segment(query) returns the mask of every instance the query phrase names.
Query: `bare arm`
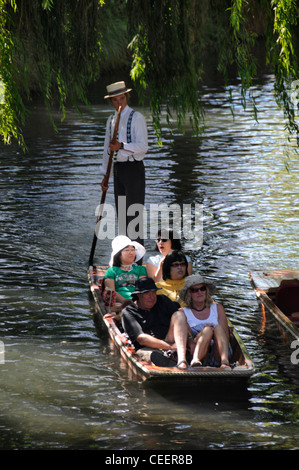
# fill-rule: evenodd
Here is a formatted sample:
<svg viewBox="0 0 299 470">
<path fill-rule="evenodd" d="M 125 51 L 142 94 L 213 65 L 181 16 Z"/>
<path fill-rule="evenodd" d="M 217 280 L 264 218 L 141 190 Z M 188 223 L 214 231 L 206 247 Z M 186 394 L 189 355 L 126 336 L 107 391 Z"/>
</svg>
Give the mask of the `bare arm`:
<svg viewBox="0 0 299 470">
<path fill-rule="evenodd" d="M 107 287 L 109 289 L 116 291 L 116 299 L 118 302 L 122 302 L 127 299 L 124 298 L 124 297 L 115 290 L 115 283 L 113 279 L 107 278 L 105 280 L 105 287 Z"/>
<path fill-rule="evenodd" d="M 166 350 L 171 349 L 175 349 L 175 345 L 174 343 L 170 343 L 164 340 L 161 340 L 152 336 L 148 334 L 142 333 L 136 339 L 141 346 L 143 347 L 147 347 L 161 349 Z"/>
<path fill-rule="evenodd" d="M 160 261 L 160 262 L 158 267 L 157 267 L 150 263 L 147 263 L 146 268 L 148 276 L 149 277 L 150 277 L 156 282 L 162 281 L 162 274 L 164 258 Z"/>
</svg>

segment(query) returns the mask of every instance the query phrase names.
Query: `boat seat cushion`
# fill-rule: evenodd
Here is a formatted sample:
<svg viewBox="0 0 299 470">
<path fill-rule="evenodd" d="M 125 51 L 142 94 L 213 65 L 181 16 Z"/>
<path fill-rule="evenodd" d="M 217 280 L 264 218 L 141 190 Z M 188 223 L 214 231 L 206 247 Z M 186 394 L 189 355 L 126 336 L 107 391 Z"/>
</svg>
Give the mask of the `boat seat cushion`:
<svg viewBox="0 0 299 470">
<path fill-rule="evenodd" d="M 291 281 L 283 281 L 277 290 L 276 295 L 276 305 L 285 315 L 289 316 L 294 313 L 299 311 L 299 281 L 295 280 Z"/>
</svg>

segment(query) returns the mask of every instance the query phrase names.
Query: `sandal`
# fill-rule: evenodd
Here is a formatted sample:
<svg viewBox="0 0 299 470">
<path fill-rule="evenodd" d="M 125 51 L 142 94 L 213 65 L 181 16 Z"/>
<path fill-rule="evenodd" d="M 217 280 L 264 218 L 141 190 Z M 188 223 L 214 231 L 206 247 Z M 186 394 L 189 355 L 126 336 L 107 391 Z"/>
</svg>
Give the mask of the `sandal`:
<svg viewBox="0 0 299 470">
<path fill-rule="evenodd" d="M 227 361 L 223 361 L 220 366 L 220 369 L 231 369 L 231 368 L 228 362 Z"/>
<path fill-rule="evenodd" d="M 182 360 L 181 362 L 176 365 L 177 368 L 183 370 L 187 369 L 189 366 L 186 360 Z M 183 364 L 187 366 L 188 367 L 182 367 Z"/>
<path fill-rule="evenodd" d="M 191 362 L 190 366 L 193 368 L 202 367 L 202 365 L 201 361 L 194 361 L 193 363 Z"/>
</svg>

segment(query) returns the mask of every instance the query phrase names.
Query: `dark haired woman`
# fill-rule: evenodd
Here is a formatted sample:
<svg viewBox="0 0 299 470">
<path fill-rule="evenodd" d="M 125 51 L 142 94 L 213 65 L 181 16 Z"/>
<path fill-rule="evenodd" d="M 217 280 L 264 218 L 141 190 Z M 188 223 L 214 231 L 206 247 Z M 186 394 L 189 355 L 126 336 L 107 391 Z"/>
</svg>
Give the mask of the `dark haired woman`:
<svg viewBox="0 0 299 470">
<path fill-rule="evenodd" d="M 149 258 L 146 265 L 147 275 L 152 278 L 157 282 L 162 281 L 163 277 L 162 273 L 164 260 L 167 254 L 174 250 L 182 250 L 181 241 L 172 230 L 167 230 L 163 231 L 159 230 L 156 240 L 155 250 L 160 252 L 157 255 L 151 256 Z M 190 258 L 187 256 L 188 265 L 187 272 L 188 275 L 192 274 L 192 266 Z"/>
<path fill-rule="evenodd" d="M 175 250 L 172 251 L 165 257 L 163 265 L 163 281 L 156 282 L 156 286 L 160 289 L 157 292 L 158 295 L 165 295 L 171 299 L 172 301 L 179 302 L 180 291 L 184 287 L 185 283 L 185 278 L 187 275 L 188 263 L 186 257 L 182 251 Z"/>
</svg>

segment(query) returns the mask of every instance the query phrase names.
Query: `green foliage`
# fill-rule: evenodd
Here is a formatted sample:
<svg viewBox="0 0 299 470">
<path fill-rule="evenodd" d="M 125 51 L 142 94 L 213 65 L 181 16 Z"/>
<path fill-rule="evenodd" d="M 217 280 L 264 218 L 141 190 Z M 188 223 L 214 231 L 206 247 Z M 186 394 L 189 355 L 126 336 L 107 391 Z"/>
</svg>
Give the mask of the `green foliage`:
<svg viewBox="0 0 299 470">
<path fill-rule="evenodd" d="M 7 2 L 4 0 L 0 0 L 0 40 L 1 62 L 0 79 L 3 89 L 3 96 L 1 96 L 0 107 L 0 124 L 2 136 L 5 143 L 9 143 L 14 137 L 20 145 L 23 145 L 23 141 L 18 124 L 16 123 L 20 122 L 22 126 L 25 121 L 25 108 L 19 93 L 15 88 L 14 83 L 14 78 L 17 74 L 17 70 L 13 58 L 13 52 L 14 48 L 13 39 L 7 27 L 8 17 L 6 10 Z M 9 6 L 15 11 L 15 2 L 12 0 Z"/>
<path fill-rule="evenodd" d="M 291 103 L 290 84 L 295 80 L 299 78 L 299 69 L 298 65 L 299 55 L 299 45 L 298 22 L 299 10 L 297 1 L 293 0 L 272 0 L 273 14 L 273 41 L 276 45 L 271 51 L 273 55 L 268 54 L 268 59 L 273 65 L 275 76 L 275 89 L 277 100 L 282 106 L 287 120 L 287 127 L 291 133 L 296 133 L 299 143 L 299 128 L 295 119 L 296 103 Z"/>
<path fill-rule="evenodd" d="M 254 97 L 251 91 L 252 82 L 257 73 L 256 46 L 260 39 L 265 40 L 267 47 L 267 65 L 271 66 L 276 78 L 277 101 L 282 105 L 287 116 L 289 130 L 298 131 L 294 118 L 294 110 L 290 101 L 289 85 L 291 81 L 298 77 L 298 48 L 299 34 L 297 22 L 298 14 L 298 0 L 173 0 L 147 1 L 127 0 L 128 6 L 129 30 L 131 41 L 130 46 L 133 57 L 131 75 L 139 86 L 139 93 L 145 95 L 145 90 L 149 94 L 155 122 L 158 126 L 161 112 L 161 104 L 166 103 L 168 111 L 171 106 L 179 113 L 179 122 L 183 122 L 187 109 L 192 111 L 196 128 L 202 115 L 199 100 L 194 91 L 197 87 L 197 81 L 201 76 L 200 72 L 204 66 L 204 55 L 216 56 L 218 70 L 222 73 L 226 83 L 232 69 L 241 80 L 241 101 L 244 107 L 250 102 L 253 108 L 253 113 L 257 116 Z"/>
<path fill-rule="evenodd" d="M 163 103 L 166 107 L 167 115 L 169 120 L 173 110 L 176 112 L 179 128 L 183 123 L 186 116 L 190 110 L 192 123 L 198 131 L 200 127 L 200 108 L 198 99 L 197 88 L 200 71 L 196 66 L 191 46 L 190 27 L 190 1 L 158 0 L 128 0 L 129 33 L 131 40 L 129 46 L 133 56 L 131 75 L 136 84 L 141 99 L 148 98 L 152 111 L 154 124 L 159 135 L 160 125 L 160 119 Z"/>
<path fill-rule="evenodd" d="M 100 54 L 100 4 L 98 0 L 31 0 L 27 2 L 16 0 L 9 2 L 1 0 L 0 19 L 1 31 L 0 44 L 1 78 L 5 85 L 5 104 L 1 106 L 1 132 L 6 143 L 14 136 L 22 144 L 21 130 L 26 118 L 25 100 L 30 99 L 33 93 L 41 94 L 49 111 L 57 100 L 64 116 L 68 98 L 75 106 L 82 102 L 86 103 L 86 92 L 88 84 L 99 76 Z"/>
<path fill-rule="evenodd" d="M 127 14 L 126 3 L 122 0 L 107 0 L 101 9 L 100 22 L 101 44 L 101 54 L 100 61 L 101 69 L 106 72 L 110 72 L 114 70 L 118 70 L 124 67 L 128 68 L 128 64 L 130 63 L 130 57 L 128 49 L 127 28 Z"/>
<path fill-rule="evenodd" d="M 257 115 L 252 88 L 252 82 L 257 73 L 256 46 L 261 39 L 266 43 L 266 64 L 271 67 L 276 79 L 275 88 L 278 103 L 283 107 L 290 132 L 298 132 L 295 115 L 298 100 L 291 101 L 290 85 L 298 78 L 299 36 L 298 23 L 298 0 L 125 0 L 0 0 L 0 84 L 4 85 L 5 99 L 1 100 L 1 85 L 0 90 L 0 131 L 5 143 L 15 139 L 23 146 L 22 129 L 27 118 L 26 101 L 37 95 L 42 95 L 50 114 L 53 105 L 58 103 L 64 116 L 68 102 L 78 106 L 82 103 L 87 103 L 86 96 L 88 85 L 99 78 L 102 72 L 116 70 L 131 64 L 131 76 L 142 102 L 149 101 L 158 135 L 160 135 L 161 115 L 165 113 L 169 123 L 174 113 L 181 130 L 188 115 L 196 133 L 202 129 L 204 113 L 197 90 L 200 82 L 204 80 L 205 57 L 214 57 L 225 84 L 232 71 L 241 79 L 241 101 L 244 107 L 251 103 Z"/>
</svg>

